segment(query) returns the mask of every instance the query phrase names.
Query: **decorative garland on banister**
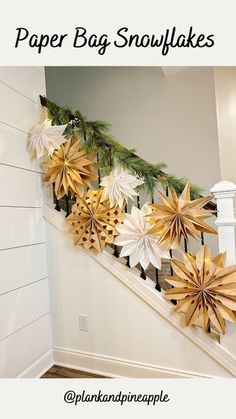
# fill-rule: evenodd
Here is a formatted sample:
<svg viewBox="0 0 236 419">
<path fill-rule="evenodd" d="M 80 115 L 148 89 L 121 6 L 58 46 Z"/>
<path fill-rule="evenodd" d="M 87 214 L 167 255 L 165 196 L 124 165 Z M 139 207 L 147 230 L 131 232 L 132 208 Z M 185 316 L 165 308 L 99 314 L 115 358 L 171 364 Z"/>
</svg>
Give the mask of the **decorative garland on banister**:
<svg viewBox="0 0 236 419">
<path fill-rule="evenodd" d="M 158 184 L 162 186 L 165 191 L 167 187 L 175 189 L 178 195 L 182 192 L 187 182 L 185 178 L 179 178 L 172 174 L 168 174 L 163 171 L 166 167 L 165 163 L 150 164 L 136 154 L 134 149 L 126 149 L 118 140 L 114 138 L 110 130 L 110 125 L 106 122 L 98 120 L 96 121 L 90 121 L 85 118 L 79 110 L 72 112 L 70 108 L 60 106 L 49 100 L 44 96 L 40 96 L 40 101 L 42 106 L 47 108 L 48 116 L 52 121 L 52 125 L 60 125 L 67 124 L 66 133 L 69 137 L 74 129 L 78 136 L 84 139 L 83 147 L 88 154 L 97 149 L 100 169 L 102 174 L 110 173 L 115 161 L 119 163 L 122 167 L 143 179 L 144 183 L 137 188 L 140 190 L 145 190 L 150 197 L 154 196 L 154 192 Z M 191 198 L 195 199 L 202 196 L 202 187 L 191 184 Z M 206 206 L 212 210 L 216 209 L 215 204 L 211 202 Z"/>
<path fill-rule="evenodd" d="M 205 219 L 213 215 L 216 209 L 215 205 L 211 202 L 212 196 L 201 196 L 201 189 L 180 178 L 167 174 L 163 170 L 166 166 L 163 162 L 156 165 L 150 164 L 135 154 L 135 150 L 129 150 L 113 137 L 107 123 L 102 121 L 87 121 L 78 110 L 72 113 L 71 109 L 61 107 L 50 101 L 46 97 L 40 96 L 41 103 L 46 113 L 44 120 L 29 132 L 27 150 L 35 154 L 38 160 L 47 156 L 47 160 L 42 161 L 45 171 L 43 181 L 48 185 L 53 185 L 56 198 L 75 197 L 71 212 L 66 219 L 69 231 L 73 234 L 74 245 L 101 252 L 110 244 L 122 247 L 120 257 L 128 257 L 128 263 L 131 268 L 140 264 L 144 272 L 151 263 L 157 270 L 161 268 L 162 258 L 169 259 L 173 248 L 181 251 L 183 261 L 172 259 L 171 264 L 174 274 L 164 279 L 173 287 L 165 293 L 165 299 L 177 301 L 176 311 L 183 313 L 186 326 L 197 325 L 202 327 L 207 333 L 211 324 L 220 335 L 226 333 L 226 320 L 236 323 L 236 265 L 225 267 L 225 254 L 219 254 L 215 257 L 211 256 L 209 247 L 203 244 L 203 233 L 218 233 L 215 229 L 206 223 Z M 152 203 L 147 203 L 141 208 L 133 206 L 128 214 L 128 200 L 132 201 L 142 187 L 149 194 Z M 202 241 L 202 245 L 195 256 L 187 252 L 187 244 L 189 236 Z M 170 196 L 159 191 L 159 203 L 154 202 L 154 192 L 157 185 L 161 185 L 163 189 L 170 188 Z M 94 180 L 98 180 L 98 189 L 91 185 Z M 184 242 L 185 252 L 180 248 Z"/>
</svg>

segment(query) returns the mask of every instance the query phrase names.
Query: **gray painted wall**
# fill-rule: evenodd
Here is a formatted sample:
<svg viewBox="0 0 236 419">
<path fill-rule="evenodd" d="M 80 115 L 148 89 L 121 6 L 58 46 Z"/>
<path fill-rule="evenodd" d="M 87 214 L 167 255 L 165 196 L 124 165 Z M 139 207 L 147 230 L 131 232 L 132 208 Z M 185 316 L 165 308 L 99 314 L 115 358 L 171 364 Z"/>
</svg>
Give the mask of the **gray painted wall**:
<svg viewBox="0 0 236 419">
<path fill-rule="evenodd" d="M 79 107 L 81 111 L 91 119 L 104 119 L 111 123 L 114 135 L 122 141 L 124 145 L 136 148 L 139 155 L 152 163 L 163 161 L 168 164 L 168 171 L 180 176 L 186 176 L 193 182 L 198 184 L 208 191 L 214 183 L 220 179 L 220 173 L 213 70 L 208 67 L 193 67 L 167 77 L 163 76 L 158 68 L 152 67 L 50 67 L 46 69 L 47 96 L 62 105 L 68 105 L 75 109 Z"/>
</svg>

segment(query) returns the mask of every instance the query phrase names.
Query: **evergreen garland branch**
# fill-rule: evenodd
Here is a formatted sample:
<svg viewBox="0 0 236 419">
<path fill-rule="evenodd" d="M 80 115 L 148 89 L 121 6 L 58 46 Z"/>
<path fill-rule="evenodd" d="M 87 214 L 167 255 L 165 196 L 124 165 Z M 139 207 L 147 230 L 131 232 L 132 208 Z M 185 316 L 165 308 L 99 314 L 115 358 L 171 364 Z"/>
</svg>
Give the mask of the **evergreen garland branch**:
<svg viewBox="0 0 236 419">
<path fill-rule="evenodd" d="M 123 168 L 128 170 L 133 173 L 138 177 L 143 179 L 145 183 L 138 188 L 141 190 L 145 190 L 150 196 L 154 195 L 155 188 L 160 185 L 164 188 L 174 188 L 179 195 L 186 185 L 187 179 L 174 176 L 163 171 L 166 167 L 166 163 L 150 164 L 135 154 L 135 149 L 126 149 L 118 140 L 114 138 L 110 130 L 110 125 L 104 121 L 88 121 L 79 110 L 72 112 L 70 108 L 66 107 L 62 107 L 49 100 L 44 96 L 40 96 L 41 105 L 47 108 L 49 120 L 51 119 L 53 125 L 57 125 L 68 124 L 66 134 L 70 135 L 72 131 L 72 124 L 75 119 L 80 121 L 79 125 L 74 129 L 77 134 L 84 139 L 83 147 L 87 153 L 97 150 L 101 173 L 105 174 L 110 172 L 116 162 L 120 164 Z M 191 184 L 191 198 L 195 199 L 202 196 L 202 189 L 196 185 Z M 207 205 L 211 209 L 215 209 L 215 204 L 211 203 Z"/>
</svg>

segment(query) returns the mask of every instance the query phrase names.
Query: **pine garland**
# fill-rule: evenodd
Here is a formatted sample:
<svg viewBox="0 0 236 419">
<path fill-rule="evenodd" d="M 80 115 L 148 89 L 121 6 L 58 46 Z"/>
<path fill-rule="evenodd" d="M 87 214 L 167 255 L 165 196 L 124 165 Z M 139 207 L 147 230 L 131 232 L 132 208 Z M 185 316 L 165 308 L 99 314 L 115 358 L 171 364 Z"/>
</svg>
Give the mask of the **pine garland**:
<svg viewBox="0 0 236 419">
<path fill-rule="evenodd" d="M 187 181 L 187 179 L 174 176 L 163 171 L 166 167 L 166 163 L 150 164 L 135 154 L 135 149 L 127 149 L 116 139 L 112 135 L 109 123 L 102 121 L 90 121 L 86 119 L 78 109 L 73 113 L 69 107 L 62 107 L 42 96 L 40 96 L 42 106 L 46 107 L 48 112 L 48 116 L 52 121 L 52 125 L 57 125 L 68 124 L 66 130 L 66 135 L 70 135 L 73 129 L 85 140 L 83 146 L 87 153 L 96 149 L 98 153 L 98 157 L 101 173 L 104 174 L 109 173 L 113 167 L 115 162 L 119 163 L 123 168 L 128 170 L 140 178 L 143 178 L 145 183 L 138 188 L 144 190 L 148 195 L 152 197 L 157 186 L 161 185 L 164 189 L 169 188 L 174 188 L 179 195 L 182 192 Z M 202 196 L 202 189 L 195 185 L 191 185 L 191 198 L 195 199 Z"/>
</svg>

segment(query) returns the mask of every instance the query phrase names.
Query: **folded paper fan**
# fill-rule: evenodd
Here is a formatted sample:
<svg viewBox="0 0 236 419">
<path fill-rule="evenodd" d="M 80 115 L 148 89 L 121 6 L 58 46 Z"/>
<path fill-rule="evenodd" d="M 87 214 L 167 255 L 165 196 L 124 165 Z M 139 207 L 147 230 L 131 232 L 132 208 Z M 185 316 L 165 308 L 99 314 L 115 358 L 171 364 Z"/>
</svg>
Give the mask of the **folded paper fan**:
<svg viewBox="0 0 236 419">
<path fill-rule="evenodd" d="M 165 298 L 169 300 L 173 299 L 178 301 L 176 312 L 185 312 L 185 326 L 192 325 L 199 319 L 201 319 L 201 325 L 207 333 L 210 321 L 219 333 L 225 334 L 226 330 L 226 320 L 236 323 L 236 317 L 234 311 L 236 311 L 236 265 L 224 267 L 225 254 L 220 254 L 216 257 L 212 259 L 208 246 L 203 246 L 194 258 L 191 254 L 183 254 L 183 263 L 175 259 L 172 260 L 172 265 L 175 275 L 171 277 L 166 278 L 167 282 L 174 287 L 166 292 Z"/>
<path fill-rule="evenodd" d="M 74 245 L 83 245 L 87 249 L 93 248 L 99 252 L 102 252 L 107 244 L 113 243 L 115 237 L 118 233 L 115 226 L 123 221 L 124 215 L 119 207 L 111 207 L 109 200 L 105 201 L 101 200 L 103 190 L 101 188 L 97 191 L 90 189 L 83 196 L 77 196 L 77 200 L 72 208 L 72 212 L 67 219 L 67 221 L 70 225 L 70 230 L 68 230 L 74 234 Z"/>
</svg>

